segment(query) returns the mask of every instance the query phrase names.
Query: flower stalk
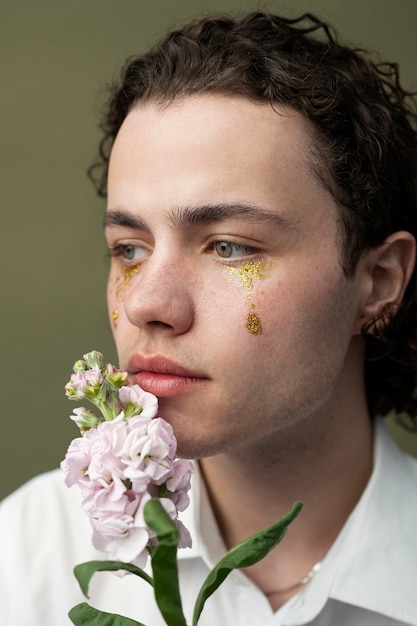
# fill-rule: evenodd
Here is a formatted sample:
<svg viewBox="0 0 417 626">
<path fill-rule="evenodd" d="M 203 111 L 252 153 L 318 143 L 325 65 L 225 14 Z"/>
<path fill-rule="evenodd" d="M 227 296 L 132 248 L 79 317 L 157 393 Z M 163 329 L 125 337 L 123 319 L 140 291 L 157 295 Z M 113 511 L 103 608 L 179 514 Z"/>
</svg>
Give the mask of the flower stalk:
<svg viewBox="0 0 417 626">
<path fill-rule="evenodd" d="M 191 537 L 179 518 L 179 513 L 188 506 L 193 466 L 191 462 L 176 457 L 176 440 L 171 426 L 158 415 L 157 397 L 143 391 L 138 385 L 125 386 L 127 375 L 110 364 L 105 365 L 102 353 L 92 351 L 76 362 L 70 380 L 65 387 L 67 397 L 71 400 L 86 400 L 94 406 L 96 413 L 83 407 L 76 408 L 71 418 L 80 428 L 81 436 L 73 440 L 61 465 L 67 486 L 77 485 L 81 492 L 83 509 L 89 518 L 93 529 L 93 546 L 107 554 L 108 560 L 86 562 L 75 567 L 74 573 L 87 599 L 90 580 L 97 571 L 136 575 L 153 587 L 156 602 L 167 626 L 187 626 L 180 595 L 177 556 L 177 549 L 191 546 Z M 191 626 L 196 626 L 206 602 L 233 569 L 246 568 L 262 559 L 283 537 L 289 525 L 302 509 L 301 503 L 295 503 L 292 511 L 269 527 L 231 549 L 210 572 L 197 597 Z M 129 618 L 101 611 L 83 602 L 69 612 L 70 620 L 77 626 L 147 626 Z M 152 577 L 142 570 L 150 556 Z"/>
</svg>

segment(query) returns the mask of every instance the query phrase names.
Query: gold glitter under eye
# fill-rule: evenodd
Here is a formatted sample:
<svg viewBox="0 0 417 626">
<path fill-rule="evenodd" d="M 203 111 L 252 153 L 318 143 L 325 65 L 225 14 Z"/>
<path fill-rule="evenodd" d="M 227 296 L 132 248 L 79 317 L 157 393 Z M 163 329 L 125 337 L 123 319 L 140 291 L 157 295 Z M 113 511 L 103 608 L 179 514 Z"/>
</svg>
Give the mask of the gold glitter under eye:
<svg viewBox="0 0 417 626">
<path fill-rule="evenodd" d="M 246 327 L 249 333 L 255 335 L 259 335 L 263 333 L 262 323 L 257 313 L 253 310 L 255 306 L 252 301 L 252 293 L 255 280 L 263 280 L 270 276 L 270 272 L 274 267 L 273 261 L 259 260 L 244 263 L 238 267 L 228 267 L 229 277 L 229 281 L 233 281 L 236 277 L 238 279 L 241 287 L 246 290 L 245 298 L 251 310 L 247 316 L 247 320 Z"/>
<path fill-rule="evenodd" d="M 123 266 L 122 270 L 123 278 L 123 283 L 127 285 L 134 276 L 134 275 L 138 273 L 138 267 L 139 266 L 136 265 L 132 266 Z"/>
<path fill-rule="evenodd" d="M 121 272 L 121 276 L 116 277 L 115 285 L 116 287 L 116 295 L 120 298 L 123 294 L 127 287 L 129 283 L 135 275 L 139 273 L 138 265 L 130 265 L 128 266 L 123 266 Z"/>
<path fill-rule="evenodd" d="M 273 262 L 269 261 L 261 260 L 256 262 L 246 262 L 236 268 L 234 267 L 228 267 L 229 279 L 233 280 L 234 277 L 238 277 L 241 286 L 248 291 L 252 291 L 254 282 L 254 279 L 263 280 L 268 277 L 274 266 Z"/>
</svg>

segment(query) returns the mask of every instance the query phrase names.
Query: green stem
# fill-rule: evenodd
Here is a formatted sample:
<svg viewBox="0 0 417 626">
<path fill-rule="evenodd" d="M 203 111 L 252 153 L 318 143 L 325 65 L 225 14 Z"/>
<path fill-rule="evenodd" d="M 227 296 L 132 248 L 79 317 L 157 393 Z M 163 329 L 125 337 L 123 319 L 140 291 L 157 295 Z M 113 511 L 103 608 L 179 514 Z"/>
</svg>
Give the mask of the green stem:
<svg viewBox="0 0 417 626">
<path fill-rule="evenodd" d="M 179 539 L 178 529 L 163 508 L 158 499 L 152 499 L 146 503 L 144 510 L 145 521 L 152 530 L 157 534 L 158 544 L 150 551 L 153 574 L 155 599 L 167 626 L 187 626 L 182 607 L 179 585 L 177 558 L 177 550 Z"/>
<path fill-rule="evenodd" d="M 102 401 L 98 399 L 91 399 L 92 403 L 99 409 L 106 421 L 112 421 L 115 417 L 115 415 L 114 408 L 109 406 L 107 403 Z"/>
</svg>

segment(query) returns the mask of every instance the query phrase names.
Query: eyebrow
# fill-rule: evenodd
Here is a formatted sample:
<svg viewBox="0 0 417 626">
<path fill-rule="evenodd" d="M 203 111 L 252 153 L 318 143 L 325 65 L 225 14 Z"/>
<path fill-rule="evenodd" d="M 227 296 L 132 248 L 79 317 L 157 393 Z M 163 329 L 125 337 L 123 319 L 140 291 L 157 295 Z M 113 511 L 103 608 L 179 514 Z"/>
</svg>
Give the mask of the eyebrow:
<svg viewBox="0 0 417 626">
<path fill-rule="evenodd" d="M 104 218 L 103 223 L 105 229 L 114 226 L 118 226 L 131 228 L 137 230 L 149 230 L 149 229 L 145 222 L 141 219 L 126 211 L 118 210 L 108 210 L 105 214 Z"/>
<path fill-rule="evenodd" d="M 297 223 L 295 221 L 254 204 L 246 203 L 223 203 L 214 205 L 205 205 L 193 207 L 180 207 L 174 208 L 168 217 L 168 221 L 174 228 L 179 229 L 190 226 L 210 224 L 229 219 L 236 218 L 252 223 L 265 222 L 275 226 L 284 227 L 293 226 Z M 126 211 L 114 209 L 109 209 L 105 215 L 104 222 L 104 227 L 119 226 L 131 228 L 135 230 L 149 230 L 148 226 L 141 218 Z"/>
</svg>

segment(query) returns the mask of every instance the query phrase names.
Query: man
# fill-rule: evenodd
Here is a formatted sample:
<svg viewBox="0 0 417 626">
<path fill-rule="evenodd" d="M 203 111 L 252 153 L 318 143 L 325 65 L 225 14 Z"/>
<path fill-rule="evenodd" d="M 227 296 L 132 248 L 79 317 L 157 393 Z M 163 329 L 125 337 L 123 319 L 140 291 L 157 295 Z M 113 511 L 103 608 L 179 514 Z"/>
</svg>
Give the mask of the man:
<svg viewBox="0 0 417 626">
<path fill-rule="evenodd" d="M 417 550 L 413 532 L 417 521 L 417 462 L 396 450 L 378 416 L 394 410 L 416 423 L 416 321 L 417 143 L 414 114 L 408 108 L 393 65 L 377 66 L 367 55 L 337 44 L 326 26 L 310 16 L 294 21 L 256 12 L 236 22 L 226 17 L 207 17 L 172 33 L 153 50 L 130 61 L 112 97 L 104 123 L 100 162 L 90 170 L 100 192 L 109 196 L 104 226 L 112 258 L 107 301 L 121 368 L 129 371 L 129 381 L 158 396 L 161 415 L 174 426 L 181 456 L 199 460 L 192 505 L 185 518 L 195 542 L 192 551 L 180 555 L 180 574 L 185 610 L 189 617 L 200 582 L 224 551 L 286 513 L 297 499 L 305 506 L 280 545 L 264 561 L 242 573 L 233 573 L 204 609 L 200 625 L 417 625 Z M 89 530 L 79 510 L 77 496 L 64 490 L 56 475 L 49 475 L 12 497 L 3 507 L 1 529 L 10 533 L 33 501 L 53 508 L 49 517 L 12 542 L 24 570 L 22 598 L 28 597 L 29 610 L 12 602 L 17 570 L 0 572 L 2 588 L 8 590 L 0 612 L 0 624 L 67 624 L 60 612 L 80 600 L 71 579 L 70 564 L 94 557 L 89 546 Z M 103 574 L 94 579 L 91 602 L 103 610 L 117 611 L 151 626 L 162 624 L 148 589 L 129 577 L 120 581 Z"/>
</svg>

